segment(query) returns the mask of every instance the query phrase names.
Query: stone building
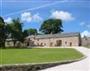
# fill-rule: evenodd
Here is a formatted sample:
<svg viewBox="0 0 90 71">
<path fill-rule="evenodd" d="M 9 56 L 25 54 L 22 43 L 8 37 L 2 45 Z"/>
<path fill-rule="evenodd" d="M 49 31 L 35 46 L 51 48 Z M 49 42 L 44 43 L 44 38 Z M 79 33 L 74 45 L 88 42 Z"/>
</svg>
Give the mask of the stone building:
<svg viewBox="0 0 90 71">
<path fill-rule="evenodd" d="M 81 40 L 80 33 L 63 33 L 59 34 L 52 34 L 42 35 L 38 35 L 32 36 L 34 35 L 26 37 L 25 44 L 27 46 L 80 46 L 81 44 Z"/>
<path fill-rule="evenodd" d="M 14 45 L 14 43 L 12 39 L 11 38 L 7 38 L 9 39 L 6 39 L 5 46 L 8 47 L 13 47 Z"/>
<path fill-rule="evenodd" d="M 82 39 L 82 46 L 90 46 L 90 37 L 85 37 L 85 35 Z"/>
</svg>

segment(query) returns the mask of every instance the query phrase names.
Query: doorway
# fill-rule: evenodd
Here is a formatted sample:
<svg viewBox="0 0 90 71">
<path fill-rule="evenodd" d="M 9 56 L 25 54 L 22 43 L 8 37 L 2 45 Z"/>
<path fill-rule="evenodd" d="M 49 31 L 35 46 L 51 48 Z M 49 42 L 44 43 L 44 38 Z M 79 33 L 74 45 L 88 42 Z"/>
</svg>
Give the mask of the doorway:
<svg viewBox="0 0 90 71">
<path fill-rule="evenodd" d="M 53 43 L 51 41 L 50 46 L 53 46 Z"/>
<path fill-rule="evenodd" d="M 57 46 L 62 46 L 62 40 L 57 40 L 56 42 Z"/>
<path fill-rule="evenodd" d="M 70 42 L 70 46 L 72 46 L 72 42 Z"/>
</svg>

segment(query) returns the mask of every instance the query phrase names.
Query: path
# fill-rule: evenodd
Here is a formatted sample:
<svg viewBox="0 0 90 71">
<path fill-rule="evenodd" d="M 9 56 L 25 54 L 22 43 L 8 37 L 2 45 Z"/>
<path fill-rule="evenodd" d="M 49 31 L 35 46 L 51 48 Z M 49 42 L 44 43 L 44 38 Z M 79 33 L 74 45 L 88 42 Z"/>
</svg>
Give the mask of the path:
<svg viewBox="0 0 90 71">
<path fill-rule="evenodd" d="M 74 47 L 74 48 L 82 53 L 86 56 L 86 58 L 80 61 L 68 64 L 60 65 L 53 67 L 42 70 L 40 71 L 90 71 L 90 49 L 82 47 Z"/>
</svg>

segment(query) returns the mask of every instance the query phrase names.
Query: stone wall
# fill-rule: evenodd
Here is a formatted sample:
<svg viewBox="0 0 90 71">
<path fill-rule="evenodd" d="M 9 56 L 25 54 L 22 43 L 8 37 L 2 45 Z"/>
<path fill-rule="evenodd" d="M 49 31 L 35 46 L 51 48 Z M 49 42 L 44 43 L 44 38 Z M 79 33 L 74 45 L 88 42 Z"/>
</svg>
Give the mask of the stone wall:
<svg viewBox="0 0 90 71">
<path fill-rule="evenodd" d="M 35 45 L 35 46 L 79 46 L 79 43 L 80 43 L 79 37 L 76 36 L 73 36 L 73 37 L 61 37 L 61 38 L 54 37 L 54 38 L 44 38 L 42 39 L 42 38 L 40 38 L 38 39 L 37 37 L 36 39 L 32 39 L 27 42 L 29 43 L 29 46 Z M 59 40 L 61 41 L 61 45 L 57 45 L 57 42 Z M 32 44 L 31 42 L 33 42 Z M 71 42 L 71 45 L 70 45 Z M 30 39 L 30 38 L 29 38 Z M 27 40 L 28 40 L 28 39 Z"/>
</svg>

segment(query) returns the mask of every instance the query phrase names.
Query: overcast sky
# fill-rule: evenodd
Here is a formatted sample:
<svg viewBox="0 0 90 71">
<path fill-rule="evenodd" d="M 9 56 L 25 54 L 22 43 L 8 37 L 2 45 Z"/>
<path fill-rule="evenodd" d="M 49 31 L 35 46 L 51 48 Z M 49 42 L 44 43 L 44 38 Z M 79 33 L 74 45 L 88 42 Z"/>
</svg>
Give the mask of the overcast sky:
<svg viewBox="0 0 90 71">
<path fill-rule="evenodd" d="M 88 36 L 90 36 L 90 1 L 88 0 L 76 0 L 78 1 L 74 0 L 4 0 L 0 1 L 0 13 L 1 11 L 0 15 L 4 18 L 5 22 L 12 22 L 10 21 L 14 18 L 20 17 L 19 18 L 23 21 L 24 25 L 23 29 L 34 28 L 39 29 L 40 26 L 44 20 L 51 18 L 62 19 L 63 23 L 63 26 L 64 32 L 79 32 Z"/>
</svg>

